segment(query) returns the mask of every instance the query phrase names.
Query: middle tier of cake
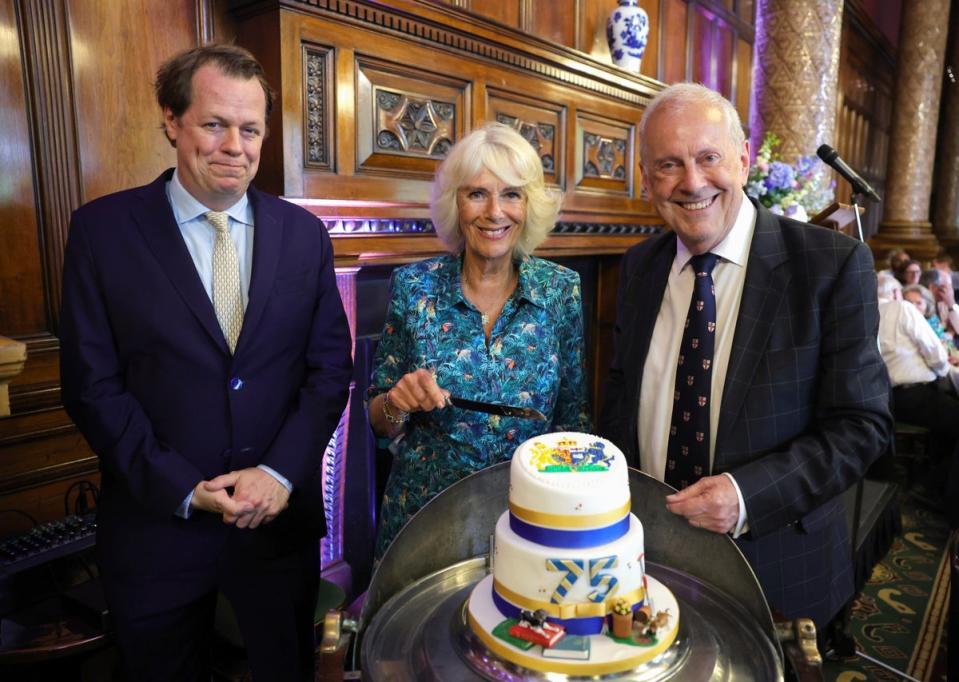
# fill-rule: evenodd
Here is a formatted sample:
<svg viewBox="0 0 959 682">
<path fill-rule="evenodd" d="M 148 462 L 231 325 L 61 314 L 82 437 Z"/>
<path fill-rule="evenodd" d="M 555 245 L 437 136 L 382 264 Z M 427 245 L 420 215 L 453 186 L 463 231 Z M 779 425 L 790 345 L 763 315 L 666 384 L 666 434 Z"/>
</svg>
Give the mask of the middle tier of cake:
<svg viewBox="0 0 959 682">
<path fill-rule="evenodd" d="M 632 514 L 628 514 L 628 530 L 611 542 L 589 547 L 559 547 L 543 545 L 523 538 L 511 528 L 510 515 L 507 511 L 498 520 L 495 531 L 493 557 L 493 600 L 504 617 L 516 618 L 521 610 L 546 610 L 550 620 L 565 627 L 568 633 L 587 635 L 600 633 L 614 600 L 625 599 L 634 611 L 645 602 L 645 571 L 643 530 L 641 522 Z"/>
</svg>

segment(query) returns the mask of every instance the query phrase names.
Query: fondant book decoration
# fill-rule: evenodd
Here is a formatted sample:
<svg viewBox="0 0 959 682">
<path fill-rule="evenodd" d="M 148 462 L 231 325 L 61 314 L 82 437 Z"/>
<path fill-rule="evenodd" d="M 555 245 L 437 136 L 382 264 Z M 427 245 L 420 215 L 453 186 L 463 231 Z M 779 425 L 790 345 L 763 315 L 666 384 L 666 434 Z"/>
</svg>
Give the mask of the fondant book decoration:
<svg viewBox="0 0 959 682">
<path fill-rule="evenodd" d="M 530 641 L 514 637 L 509 634 L 509 630 L 518 623 L 518 619 L 508 618 L 499 623 L 492 631 L 493 636 L 513 646 L 525 651 L 533 647 L 534 643 Z"/>
<path fill-rule="evenodd" d="M 543 657 L 548 658 L 579 660 L 588 660 L 590 657 L 590 640 L 588 636 L 572 635 L 568 635 L 564 637 L 552 647 L 544 649 L 542 653 Z"/>
</svg>

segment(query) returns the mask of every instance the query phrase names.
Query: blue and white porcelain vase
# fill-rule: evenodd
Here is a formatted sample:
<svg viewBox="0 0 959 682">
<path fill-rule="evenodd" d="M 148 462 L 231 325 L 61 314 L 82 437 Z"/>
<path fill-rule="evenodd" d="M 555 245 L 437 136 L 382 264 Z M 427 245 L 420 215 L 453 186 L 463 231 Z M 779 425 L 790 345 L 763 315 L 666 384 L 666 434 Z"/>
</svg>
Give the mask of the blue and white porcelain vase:
<svg viewBox="0 0 959 682">
<path fill-rule="evenodd" d="M 638 6 L 638 0 L 618 0 L 618 6 L 612 13 L 607 22 L 607 39 L 614 64 L 627 70 L 639 73 L 642 59 L 647 45 L 649 33 L 649 20 L 646 11 Z"/>
</svg>

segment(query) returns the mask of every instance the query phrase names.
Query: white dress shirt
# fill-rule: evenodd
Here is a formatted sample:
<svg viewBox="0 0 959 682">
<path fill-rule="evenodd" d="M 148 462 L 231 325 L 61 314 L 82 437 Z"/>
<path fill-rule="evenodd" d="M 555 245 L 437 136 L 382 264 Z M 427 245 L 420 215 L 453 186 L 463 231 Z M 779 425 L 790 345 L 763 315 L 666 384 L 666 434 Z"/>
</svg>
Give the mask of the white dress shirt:
<svg viewBox="0 0 959 682">
<path fill-rule="evenodd" d="M 936 301 L 937 313 L 940 319 L 950 334 L 959 334 L 959 304 L 954 304 L 950 307 L 945 301 Z"/>
<path fill-rule="evenodd" d="M 688 265 L 692 255 L 681 240 L 677 240 L 677 251 L 668 276 L 667 284 L 656 320 L 643 372 L 639 414 L 639 444 L 644 471 L 660 480 L 664 480 L 678 356 L 693 288 L 694 273 Z M 724 384 L 745 280 L 750 245 L 755 227 L 757 211 L 743 193 L 741 206 L 732 229 L 711 251 L 720 257 L 712 273 L 716 294 L 717 317 L 710 399 L 710 425 L 709 458 L 711 470 L 715 454 L 715 444 Z M 733 483 L 739 497 L 740 516 L 734 536 L 744 531 L 745 507 L 741 492 L 733 477 L 726 474 Z"/>
<path fill-rule="evenodd" d="M 167 197 L 184 241 L 208 297 L 213 300 L 213 278 L 212 257 L 216 236 L 215 230 L 204 215 L 212 210 L 202 204 L 184 188 L 176 170 L 166 188 Z M 253 253 L 253 234 L 254 224 L 252 207 L 245 192 L 237 202 L 225 210 L 229 218 L 228 223 L 231 238 L 237 250 L 242 302 L 244 311 L 248 305 Z M 286 488 L 288 492 L 292 491 L 292 483 L 278 472 L 265 465 L 257 466 L 272 476 Z M 179 517 L 188 518 L 190 514 L 190 505 L 194 493 L 191 491 L 175 512 Z"/>
<path fill-rule="evenodd" d="M 932 328 L 912 303 L 898 300 L 881 300 L 878 307 L 880 316 L 879 331 L 879 341 L 882 358 L 886 366 L 893 386 L 928 383 L 949 373 L 948 352 Z"/>
<path fill-rule="evenodd" d="M 196 199 L 182 186 L 176 170 L 167 186 L 167 195 L 180 231 L 208 297 L 212 300 L 212 285 L 213 281 L 212 258 L 216 236 L 216 232 L 204 215 L 211 210 Z M 251 274 L 254 224 L 252 208 L 245 193 L 240 200 L 226 210 L 231 238 L 237 250 L 243 308 L 245 312 L 248 303 Z"/>
</svg>

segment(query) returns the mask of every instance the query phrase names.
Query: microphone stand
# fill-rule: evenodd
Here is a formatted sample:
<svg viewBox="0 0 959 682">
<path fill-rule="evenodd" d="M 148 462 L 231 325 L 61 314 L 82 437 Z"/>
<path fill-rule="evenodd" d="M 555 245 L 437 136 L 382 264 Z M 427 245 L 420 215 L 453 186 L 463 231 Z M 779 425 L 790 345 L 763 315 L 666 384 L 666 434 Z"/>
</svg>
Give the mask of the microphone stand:
<svg viewBox="0 0 959 682">
<path fill-rule="evenodd" d="M 854 191 L 851 196 L 852 205 L 856 220 L 859 238 L 862 243 L 864 240 L 862 225 L 860 217 L 860 210 L 859 201 L 865 198 L 858 192 Z"/>
</svg>

